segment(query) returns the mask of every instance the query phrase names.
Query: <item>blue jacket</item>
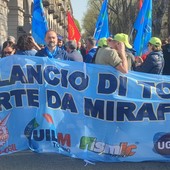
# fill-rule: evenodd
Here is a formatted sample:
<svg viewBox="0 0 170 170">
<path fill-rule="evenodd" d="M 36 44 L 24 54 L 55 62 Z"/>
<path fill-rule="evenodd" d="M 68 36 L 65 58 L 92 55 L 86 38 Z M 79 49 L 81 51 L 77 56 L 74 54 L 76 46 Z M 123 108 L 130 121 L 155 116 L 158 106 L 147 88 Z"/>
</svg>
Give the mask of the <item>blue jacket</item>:
<svg viewBox="0 0 170 170">
<path fill-rule="evenodd" d="M 68 58 L 66 54 L 66 51 L 60 48 L 57 48 L 57 50 L 56 55 L 52 58 L 63 60 L 68 60 Z M 47 52 L 46 49 L 47 48 L 44 48 L 40 50 L 36 53 L 36 56 L 45 57 L 49 57 L 50 59 L 50 57 Z"/>
<path fill-rule="evenodd" d="M 84 62 L 87 63 L 92 63 L 92 60 L 96 52 L 97 48 L 93 48 L 87 53 L 89 54 L 85 55 L 85 59 Z"/>
<path fill-rule="evenodd" d="M 150 53 L 149 53 L 146 58 L 144 62 L 139 66 L 135 68 L 135 71 L 147 73 L 156 74 L 162 74 L 163 69 L 164 65 L 164 60 L 162 51 L 154 51 Z"/>
</svg>

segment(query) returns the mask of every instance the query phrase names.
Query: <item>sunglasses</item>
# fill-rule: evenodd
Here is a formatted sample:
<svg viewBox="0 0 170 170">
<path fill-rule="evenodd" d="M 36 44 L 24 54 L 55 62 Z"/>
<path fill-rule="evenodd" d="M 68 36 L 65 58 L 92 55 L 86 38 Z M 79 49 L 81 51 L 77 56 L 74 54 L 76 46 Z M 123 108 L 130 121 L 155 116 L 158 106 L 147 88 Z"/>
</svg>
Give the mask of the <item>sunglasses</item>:
<svg viewBox="0 0 170 170">
<path fill-rule="evenodd" d="M 150 45 L 152 44 L 148 43 L 147 47 L 152 46 Z"/>
<path fill-rule="evenodd" d="M 4 51 L 4 54 L 8 55 L 7 54 L 9 55 L 12 54 L 13 51 Z"/>
</svg>

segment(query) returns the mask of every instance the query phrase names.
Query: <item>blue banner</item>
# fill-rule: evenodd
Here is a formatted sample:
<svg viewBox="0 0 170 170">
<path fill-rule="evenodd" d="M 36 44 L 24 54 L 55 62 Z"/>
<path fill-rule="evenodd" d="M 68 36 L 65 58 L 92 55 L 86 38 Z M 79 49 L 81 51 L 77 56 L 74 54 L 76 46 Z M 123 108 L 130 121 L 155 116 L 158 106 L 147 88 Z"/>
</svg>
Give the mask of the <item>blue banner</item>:
<svg viewBox="0 0 170 170">
<path fill-rule="evenodd" d="M 94 36 L 95 40 L 97 40 L 97 42 L 100 38 L 104 38 L 104 37 L 108 38 L 109 36 L 109 26 L 108 13 L 108 9 L 107 4 L 108 6 L 108 0 L 104 0 L 102 4 L 102 6 L 97 20 L 95 29 Z"/>
<path fill-rule="evenodd" d="M 32 35 L 35 40 L 38 44 L 45 44 L 44 38 L 45 40 L 45 35 L 48 29 L 48 24 L 46 19 L 44 10 L 42 2 L 42 0 L 34 0 L 33 6 L 32 23 Z"/>
<path fill-rule="evenodd" d="M 23 56 L 16 55 L 0 59 L 0 155 L 8 154 L 28 149 L 39 153 L 46 152 L 58 153 L 77 158 L 93 161 L 118 162 L 129 161 L 133 162 L 146 161 L 169 161 L 170 153 L 169 147 L 170 141 L 170 81 L 170 77 L 168 76 L 146 74 L 132 71 L 127 74 L 120 73 L 110 66 L 90 64 L 31 56 Z"/>
<path fill-rule="evenodd" d="M 134 47 L 136 51 L 137 54 L 135 55 L 139 56 L 146 53 L 147 51 L 147 46 L 150 39 L 152 35 L 152 0 L 144 0 L 142 7 L 140 10 L 136 20 L 134 24 L 134 27 L 137 32 L 136 35 L 134 42 Z"/>
</svg>

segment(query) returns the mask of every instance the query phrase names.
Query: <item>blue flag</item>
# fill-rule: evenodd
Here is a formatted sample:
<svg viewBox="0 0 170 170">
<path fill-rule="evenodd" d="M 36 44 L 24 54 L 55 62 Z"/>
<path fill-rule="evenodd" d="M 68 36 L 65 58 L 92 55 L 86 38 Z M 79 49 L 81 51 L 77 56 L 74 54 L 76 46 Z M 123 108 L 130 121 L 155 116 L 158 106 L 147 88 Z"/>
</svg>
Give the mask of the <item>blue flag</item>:
<svg viewBox="0 0 170 170">
<path fill-rule="evenodd" d="M 145 53 L 146 53 L 147 49 L 147 45 L 152 35 L 152 0 L 144 0 L 141 10 L 140 10 L 135 23 L 134 22 L 134 27 L 137 32 L 136 35 L 134 42 L 134 47 L 136 51 L 136 54 L 139 56 Z"/>
<path fill-rule="evenodd" d="M 97 40 L 97 41 L 101 38 L 106 37 L 106 39 L 109 35 L 109 26 L 108 22 L 109 24 L 108 17 L 108 10 L 107 8 L 108 0 L 104 0 L 102 5 L 100 13 L 98 17 L 98 20 L 97 21 L 95 30 L 94 35 L 95 40 Z"/>
<path fill-rule="evenodd" d="M 48 26 L 44 11 L 43 7 L 42 0 L 34 0 L 33 9 L 32 26 L 32 35 L 35 40 L 38 44 L 45 44 L 44 40 L 47 29 L 48 31 Z"/>
</svg>

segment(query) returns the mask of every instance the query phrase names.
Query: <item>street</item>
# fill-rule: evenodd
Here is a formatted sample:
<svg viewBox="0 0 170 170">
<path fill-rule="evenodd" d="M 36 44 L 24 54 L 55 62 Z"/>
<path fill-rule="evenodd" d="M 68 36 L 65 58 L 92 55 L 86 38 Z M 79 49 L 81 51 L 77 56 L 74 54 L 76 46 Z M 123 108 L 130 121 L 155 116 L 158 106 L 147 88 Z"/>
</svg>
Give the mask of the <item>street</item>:
<svg viewBox="0 0 170 170">
<path fill-rule="evenodd" d="M 61 170 L 59 169 L 66 170 L 112 170 L 110 169 L 119 170 L 170 170 L 170 163 L 160 162 L 150 162 L 130 163 L 131 162 L 125 163 L 126 162 L 118 163 L 109 163 L 99 162 L 95 163 L 95 165 L 91 164 L 87 164 L 82 160 L 72 158 L 57 154 L 42 154 L 34 153 L 30 151 L 24 151 L 14 154 L 7 155 L 5 156 L 1 156 L 0 161 L 0 170 Z"/>
</svg>

